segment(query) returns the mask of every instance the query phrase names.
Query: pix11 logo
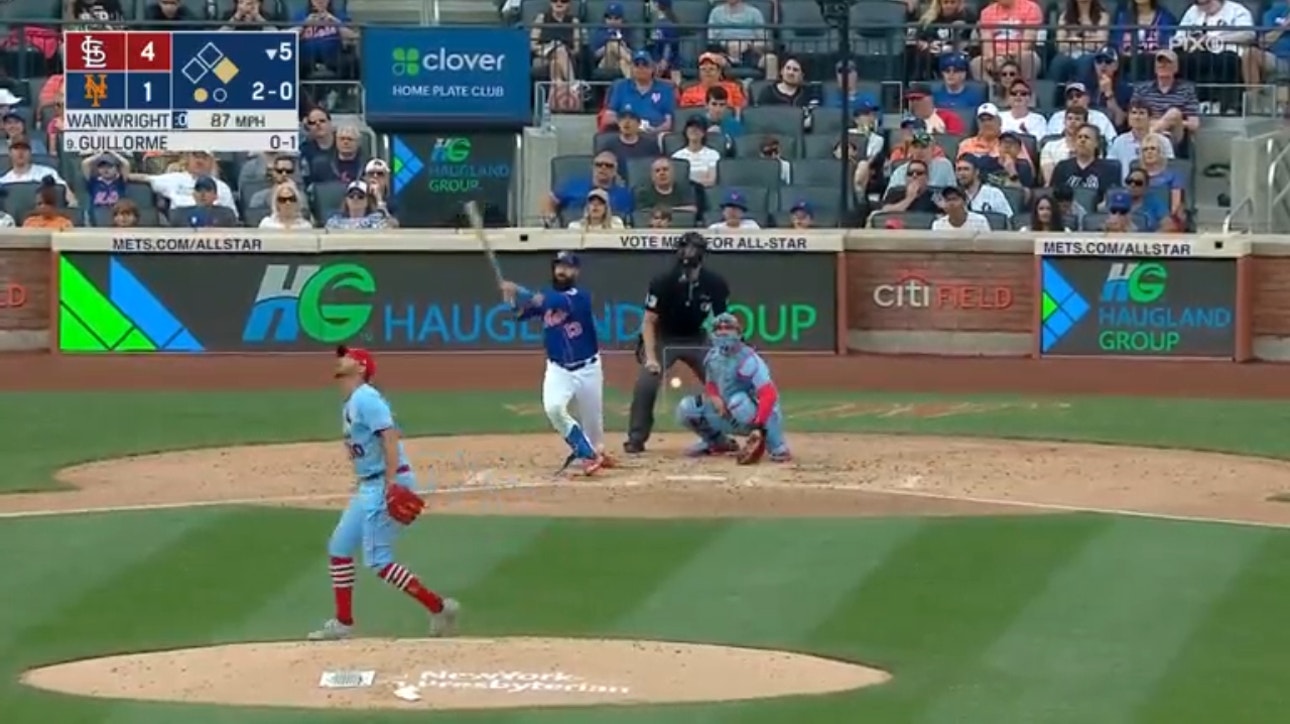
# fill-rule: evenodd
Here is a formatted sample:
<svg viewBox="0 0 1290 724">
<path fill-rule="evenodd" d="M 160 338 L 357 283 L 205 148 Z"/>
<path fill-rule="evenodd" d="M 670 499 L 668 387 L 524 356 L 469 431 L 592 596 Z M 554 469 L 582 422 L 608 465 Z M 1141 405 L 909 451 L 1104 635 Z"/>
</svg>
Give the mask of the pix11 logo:
<svg viewBox="0 0 1290 724">
<path fill-rule="evenodd" d="M 302 331 L 311 340 L 332 344 L 348 341 L 364 329 L 373 313 L 371 303 L 333 301 L 334 297 L 349 290 L 349 296 L 364 295 L 369 297 L 376 292 L 375 280 L 369 270 L 358 264 L 339 263 L 325 266 L 303 265 L 292 265 L 267 264 L 243 332 L 243 341 L 249 343 L 296 342 Z"/>
</svg>

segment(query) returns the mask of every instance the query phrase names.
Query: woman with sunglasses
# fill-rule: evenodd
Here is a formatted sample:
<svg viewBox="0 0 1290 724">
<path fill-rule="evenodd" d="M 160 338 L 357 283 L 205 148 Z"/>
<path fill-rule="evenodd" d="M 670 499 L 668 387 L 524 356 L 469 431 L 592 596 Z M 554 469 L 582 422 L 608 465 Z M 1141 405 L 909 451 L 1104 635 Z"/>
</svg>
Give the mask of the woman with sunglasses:
<svg viewBox="0 0 1290 724">
<path fill-rule="evenodd" d="M 1178 170 L 1170 166 L 1168 157 L 1164 154 L 1164 144 L 1158 134 L 1150 134 L 1142 141 L 1140 162 L 1136 170 L 1140 170 L 1146 173 L 1148 189 L 1168 189 L 1169 215 L 1173 220 L 1174 225 L 1181 226 L 1185 216 L 1184 201 L 1184 192 L 1186 181 Z"/>
<path fill-rule="evenodd" d="M 295 230 L 313 229 L 313 225 L 301 213 L 301 196 L 297 187 L 292 181 L 287 181 L 277 185 L 274 190 L 272 206 L 273 212 L 260 221 L 259 228 L 264 229 Z"/>
<path fill-rule="evenodd" d="M 1150 191 L 1148 173 L 1140 168 L 1133 168 L 1126 177 L 1125 184 L 1130 202 L 1128 212 L 1140 230 L 1148 232 L 1181 230 L 1182 226 L 1173 220 L 1168 204 L 1161 193 Z"/>
<path fill-rule="evenodd" d="M 384 209 L 379 208 L 366 183 L 360 180 L 355 180 L 349 184 L 340 209 L 328 218 L 324 228 L 331 230 L 382 229 L 397 226 Z"/>
</svg>

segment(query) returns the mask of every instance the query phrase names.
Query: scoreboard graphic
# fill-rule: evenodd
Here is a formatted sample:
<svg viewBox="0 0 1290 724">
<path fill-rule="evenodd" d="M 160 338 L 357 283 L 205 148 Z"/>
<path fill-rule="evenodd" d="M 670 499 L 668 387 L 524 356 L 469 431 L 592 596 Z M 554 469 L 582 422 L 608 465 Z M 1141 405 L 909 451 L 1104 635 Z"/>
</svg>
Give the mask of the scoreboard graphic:
<svg viewBox="0 0 1290 724">
<path fill-rule="evenodd" d="M 299 88 L 298 37 L 295 32 L 179 32 L 89 31 L 65 33 L 66 91 L 64 150 L 79 153 L 113 150 L 123 152 L 169 151 L 258 152 L 299 150 Z"/>
</svg>

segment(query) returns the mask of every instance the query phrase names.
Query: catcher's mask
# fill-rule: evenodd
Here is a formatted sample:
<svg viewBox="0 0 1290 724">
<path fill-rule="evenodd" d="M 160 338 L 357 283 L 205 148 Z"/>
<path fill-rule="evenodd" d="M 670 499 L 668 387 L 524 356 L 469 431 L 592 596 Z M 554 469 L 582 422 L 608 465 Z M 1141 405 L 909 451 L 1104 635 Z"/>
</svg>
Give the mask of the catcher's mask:
<svg viewBox="0 0 1290 724">
<path fill-rule="evenodd" d="M 741 323 L 737 317 L 729 313 L 724 313 L 714 318 L 711 330 L 712 343 L 720 353 L 728 355 L 732 354 L 738 350 L 743 342 L 742 336 L 743 332 Z"/>
<path fill-rule="evenodd" d="M 553 287 L 559 291 L 567 291 L 575 285 L 581 266 L 580 258 L 574 253 L 569 251 L 560 251 L 553 260 L 551 269 Z"/>
<path fill-rule="evenodd" d="M 339 345 L 336 350 L 338 359 L 334 375 L 337 379 L 351 375 L 360 375 L 364 382 L 370 382 L 375 375 L 376 367 L 374 359 L 370 352 L 359 348 L 350 348 L 344 345 Z"/>
<path fill-rule="evenodd" d="M 677 244 L 677 255 L 682 268 L 693 269 L 700 265 L 707 248 L 707 241 L 703 235 L 695 230 L 682 235 Z"/>
</svg>

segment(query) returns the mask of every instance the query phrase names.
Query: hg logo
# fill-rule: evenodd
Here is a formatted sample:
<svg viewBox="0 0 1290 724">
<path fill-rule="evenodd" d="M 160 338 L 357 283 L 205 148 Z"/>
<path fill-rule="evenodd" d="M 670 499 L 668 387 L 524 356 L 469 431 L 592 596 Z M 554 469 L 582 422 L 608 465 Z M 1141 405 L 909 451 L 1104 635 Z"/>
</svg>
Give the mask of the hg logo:
<svg viewBox="0 0 1290 724">
<path fill-rule="evenodd" d="M 345 290 L 364 295 L 375 294 L 376 286 L 371 273 L 359 264 L 339 263 L 326 266 L 306 265 L 291 266 L 274 264 L 266 266 L 254 303 L 244 328 L 243 342 L 253 343 L 298 341 L 301 329 L 309 339 L 324 343 L 335 344 L 349 340 L 362 331 L 370 318 L 372 311 L 371 303 L 344 303 L 324 300 L 324 295 L 333 296 Z"/>
<path fill-rule="evenodd" d="M 437 164 L 461 164 L 467 162 L 471 156 L 472 146 L 470 139 L 461 137 L 441 138 L 437 139 L 431 153 L 431 162 Z"/>
<path fill-rule="evenodd" d="M 1105 303 L 1124 303 L 1149 304 L 1156 301 L 1164 294 L 1167 277 L 1167 270 L 1162 264 L 1154 262 L 1116 262 L 1111 264 L 1101 294 L 1101 301 Z"/>
</svg>

